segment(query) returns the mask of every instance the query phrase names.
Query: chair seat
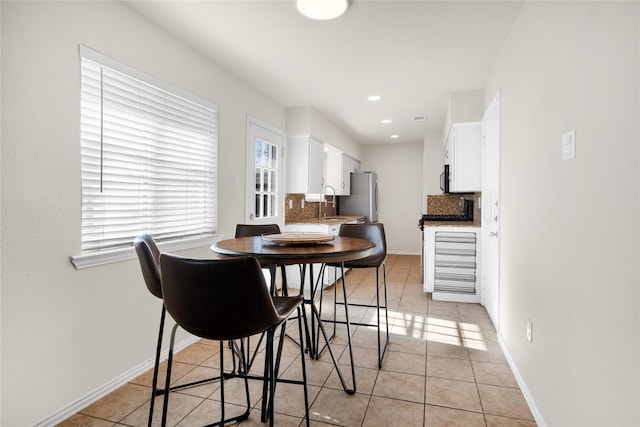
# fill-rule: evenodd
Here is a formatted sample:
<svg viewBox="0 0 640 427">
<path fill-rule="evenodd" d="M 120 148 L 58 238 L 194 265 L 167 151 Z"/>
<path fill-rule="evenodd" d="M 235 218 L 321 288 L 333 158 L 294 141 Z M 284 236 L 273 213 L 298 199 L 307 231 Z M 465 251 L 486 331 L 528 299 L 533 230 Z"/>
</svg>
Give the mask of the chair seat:
<svg viewBox="0 0 640 427">
<path fill-rule="evenodd" d="M 281 318 L 285 318 L 289 316 L 293 311 L 295 311 L 299 304 L 303 303 L 303 296 L 291 296 L 289 297 L 272 297 L 275 308 L 277 312 Z"/>
</svg>

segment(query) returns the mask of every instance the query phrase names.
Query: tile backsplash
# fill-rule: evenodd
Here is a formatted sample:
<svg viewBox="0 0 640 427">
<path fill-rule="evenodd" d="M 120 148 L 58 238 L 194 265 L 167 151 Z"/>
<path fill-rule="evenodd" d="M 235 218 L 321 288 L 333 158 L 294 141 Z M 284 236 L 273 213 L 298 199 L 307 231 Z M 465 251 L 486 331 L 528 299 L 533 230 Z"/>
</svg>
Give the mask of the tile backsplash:
<svg viewBox="0 0 640 427">
<path fill-rule="evenodd" d="M 287 193 L 285 200 L 285 223 L 307 222 L 318 219 L 325 216 L 332 216 L 336 215 L 336 210 L 332 203 L 334 196 L 325 195 L 326 202 L 304 202 L 304 207 L 302 207 L 305 199 L 305 194 L 291 193 Z"/>
<path fill-rule="evenodd" d="M 473 215 L 474 223 L 480 223 L 481 215 L 481 193 L 474 193 L 470 194 L 451 194 L 427 195 L 427 214 L 446 215 L 455 215 L 460 214 L 462 205 L 462 199 L 472 200 L 474 204 L 473 206 L 474 210 Z"/>
</svg>

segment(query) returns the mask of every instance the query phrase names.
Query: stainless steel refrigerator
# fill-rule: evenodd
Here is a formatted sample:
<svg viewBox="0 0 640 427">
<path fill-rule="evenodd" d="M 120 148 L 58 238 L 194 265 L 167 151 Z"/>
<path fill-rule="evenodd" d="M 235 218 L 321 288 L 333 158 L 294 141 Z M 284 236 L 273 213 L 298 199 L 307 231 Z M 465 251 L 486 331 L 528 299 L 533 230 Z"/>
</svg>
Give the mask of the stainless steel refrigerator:
<svg viewBox="0 0 640 427">
<path fill-rule="evenodd" d="M 350 196 L 338 196 L 338 213 L 341 215 L 363 215 L 366 223 L 373 223 L 378 222 L 379 202 L 378 179 L 376 172 L 365 172 L 361 173 L 352 173 L 350 176 Z"/>
</svg>

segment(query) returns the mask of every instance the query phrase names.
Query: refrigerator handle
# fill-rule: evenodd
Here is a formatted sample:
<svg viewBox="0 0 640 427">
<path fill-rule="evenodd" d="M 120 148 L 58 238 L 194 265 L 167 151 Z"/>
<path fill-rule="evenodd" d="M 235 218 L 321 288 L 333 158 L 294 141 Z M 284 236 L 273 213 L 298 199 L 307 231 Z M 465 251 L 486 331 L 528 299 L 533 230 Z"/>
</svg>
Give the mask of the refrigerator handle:
<svg viewBox="0 0 640 427">
<path fill-rule="evenodd" d="M 379 212 L 379 202 L 378 204 L 379 194 L 378 182 L 376 179 L 375 186 L 375 206 L 376 216 L 378 216 Z"/>
</svg>

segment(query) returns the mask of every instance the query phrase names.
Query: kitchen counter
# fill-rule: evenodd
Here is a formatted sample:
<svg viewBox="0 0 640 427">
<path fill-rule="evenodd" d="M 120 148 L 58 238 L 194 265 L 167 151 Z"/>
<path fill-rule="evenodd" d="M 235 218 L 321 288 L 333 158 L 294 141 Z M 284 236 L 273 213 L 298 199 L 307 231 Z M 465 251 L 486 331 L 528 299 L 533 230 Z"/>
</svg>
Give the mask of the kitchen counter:
<svg viewBox="0 0 640 427">
<path fill-rule="evenodd" d="M 328 216 L 321 219 L 320 218 L 308 219 L 301 220 L 288 222 L 284 225 L 301 224 L 309 224 L 332 225 L 338 225 L 354 221 L 362 220 L 364 216 L 350 215 L 338 215 L 336 216 Z"/>
<path fill-rule="evenodd" d="M 481 223 L 474 221 L 424 221 L 424 226 L 427 227 L 479 227 Z"/>
<path fill-rule="evenodd" d="M 312 233 L 322 233 L 337 236 L 342 224 L 355 222 L 359 219 L 363 219 L 363 216 L 353 215 L 328 215 L 322 219 L 318 218 L 316 213 L 316 217 L 297 218 L 292 220 L 286 221 L 283 232 Z M 332 284 L 341 277 L 341 269 L 336 267 L 332 267 L 326 266 L 323 278 L 323 286 L 328 286 Z M 287 266 L 287 285 L 291 288 L 300 288 L 300 273 L 297 266 Z M 314 276 L 314 280 L 317 280 L 321 269 L 321 264 L 314 264 L 313 272 Z"/>
</svg>

